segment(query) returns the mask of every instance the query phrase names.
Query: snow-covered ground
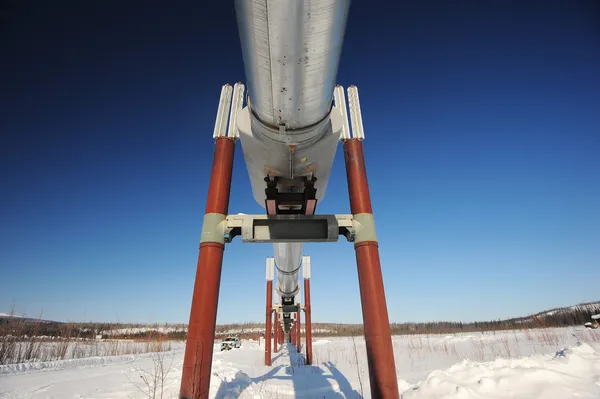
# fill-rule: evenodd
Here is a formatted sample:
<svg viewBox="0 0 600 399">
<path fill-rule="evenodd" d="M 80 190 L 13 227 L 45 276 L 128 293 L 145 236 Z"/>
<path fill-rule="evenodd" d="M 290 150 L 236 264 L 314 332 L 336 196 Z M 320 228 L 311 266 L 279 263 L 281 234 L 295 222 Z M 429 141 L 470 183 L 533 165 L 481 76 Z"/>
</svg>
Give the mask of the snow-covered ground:
<svg viewBox="0 0 600 399">
<path fill-rule="evenodd" d="M 580 328 L 557 329 L 442 335 L 423 335 L 395 336 L 393 340 L 399 386 L 403 398 L 520 398 L 524 399 L 600 398 L 600 331 Z M 273 366 L 263 366 L 264 342 L 243 341 L 243 348 L 221 353 L 215 344 L 211 384 L 211 397 L 224 398 L 370 398 L 370 392 L 364 340 L 360 338 L 315 339 L 313 346 L 314 366 L 304 366 L 304 356 L 288 345 L 273 355 Z M 103 357 L 17 365 L 0 366 L 0 398 L 147 398 L 138 388 L 145 389 L 142 376 L 154 373 L 159 362 L 167 373 L 164 382 L 165 398 L 177 398 L 183 358 L 183 344 L 173 344 L 173 351 L 125 356 Z"/>
</svg>

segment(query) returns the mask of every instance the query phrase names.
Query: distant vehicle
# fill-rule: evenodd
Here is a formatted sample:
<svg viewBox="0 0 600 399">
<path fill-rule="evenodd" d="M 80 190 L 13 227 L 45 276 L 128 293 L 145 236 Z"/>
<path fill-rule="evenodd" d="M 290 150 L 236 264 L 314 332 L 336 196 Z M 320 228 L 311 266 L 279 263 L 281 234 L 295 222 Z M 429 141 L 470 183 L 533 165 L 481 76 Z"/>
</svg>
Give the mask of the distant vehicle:
<svg viewBox="0 0 600 399">
<path fill-rule="evenodd" d="M 231 348 L 240 348 L 241 344 L 240 340 L 236 337 L 228 337 L 224 339 L 223 340 L 221 344 L 221 351 L 233 349 Z"/>
<path fill-rule="evenodd" d="M 598 327 L 598 325 L 594 323 L 588 322 L 587 322 L 583 325 L 587 328 L 593 329 L 597 329 Z"/>
</svg>

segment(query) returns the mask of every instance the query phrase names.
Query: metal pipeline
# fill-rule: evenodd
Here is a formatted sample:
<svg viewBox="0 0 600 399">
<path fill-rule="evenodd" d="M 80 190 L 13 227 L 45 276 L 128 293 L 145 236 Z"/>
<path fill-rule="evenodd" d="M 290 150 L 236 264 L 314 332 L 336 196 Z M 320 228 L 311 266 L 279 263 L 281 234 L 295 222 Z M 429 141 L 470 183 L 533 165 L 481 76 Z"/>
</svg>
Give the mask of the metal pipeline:
<svg viewBox="0 0 600 399">
<path fill-rule="evenodd" d="M 262 0 L 235 0 L 236 12 L 251 108 L 254 114 L 262 123 L 275 127 L 283 125 L 288 129 L 300 129 L 314 125 L 326 117 L 330 111 L 350 0 L 280 0 L 276 1 Z"/>
<path fill-rule="evenodd" d="M 350 0 L 236 0 L 235 5 L 248 91 L 249 122 L 239 122 L 241 140 L 255 198 L 260 205 L 264 206 L 264 179 L 266 175 L 283 177 L 289 181 L 285 186 L 279 187 L 280 191 L 297 192 L 302 189 L 293 179 L 298 176 L 317 176 L 317 197 L 320 201 L 324 194 L 337 142 L 337 137 L 322 138 L 331 130 L 330 113 Z M 279 243 L 274 245 L 275 261 L 278 273 L 278 283 L 276 288 L 282 297 L 293 298 L 298 292 L 298 273 L 301 262 L 303 243 Z M 240 120 L 246 118 L 243 112 Z"/>
<path fill-rule="evenodd" d="M 279 294 L 283 297 L 293 297 L 299 292 L 298 281 L 298 274 L 300 269 L 302 256 L 303 244 L 301 243 L 278 243 L 273 244 L 274 250 L 275 266 L 277 270 L 277 283 L 276 288 Z"/>
</svg>

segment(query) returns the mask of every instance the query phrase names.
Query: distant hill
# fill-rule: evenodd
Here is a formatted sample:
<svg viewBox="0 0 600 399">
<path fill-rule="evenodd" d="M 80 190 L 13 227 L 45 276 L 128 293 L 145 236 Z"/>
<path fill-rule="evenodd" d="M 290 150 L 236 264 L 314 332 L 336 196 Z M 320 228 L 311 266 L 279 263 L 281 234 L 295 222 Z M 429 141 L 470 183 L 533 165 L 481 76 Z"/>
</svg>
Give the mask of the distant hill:
<svg viewBox="0 0 600 399">
<path fill-rule="evenodd" d="M 585 315 L 584 318 L 588 319 L 587 314 L 600 314 L 600 300 L 595 302 L 584 303 L 572 306 L 556 308 L 544 311 L 528 316 L 511 319 L 506 321 L 518 321 L 523 322 L 539 320 L 544 320 L 552 318 L 569 317 L 575 317 L 578 315 Z"/>
<path fill-rule="evenodd" d="M 532 315 L 502 320 L 496 320 L 473 322 L 456 322 L 448 321 L 391 323 L 390 327 L 393 335 L 433 333 L 431 334 L 518 329 L 556 327 L 582 325 L 591 321 L 591 315 L 600 314 L 600 301 L 581 304 L 547 310 Z M 320 323 L 312 322 L 314 336 L 333 336 L 337 335 L 344 336 L 361 335 L 363 331 L 363 324 L 331 323 Z M 233 334 L 264 329 L 264 323 L 233 324 L 219 325 L 216 330 L 217 334 Z"/>
<path fill-rule="evenodd" d="M 36 318 L 33 318 L 16 315 L 12 314 L 2 313 L 0 311 L 0 322 L 11 320 L 17 320 L 21 322 L 25 322 L 46 323 L 56 323 L 63 324 L 60 322 Z"/>
<path fill-rule="evenodd" d="M 486 331 L 582 325 L 591 321 L 591 315 L 600 314 L 600 300 L 571 306 L 550 309 L 527 316 L 519 317 L 503 320 L 496 320 L 473 322 L 453 322 L 447 321 L 390 323 L 392 334 L 450 333 L 476 331 Z M 183 324 L 173 325 L 127 324 L 105 323 L 76 323 L 77 335 L 91 335 L 99 332 L 106 336 L 129 336 L 142 337 L 153 333 L 157 333 L 182 338 L 187 334 L 187 326 Z M 327 323 L 319 323 L 313 322 L 313 336 L 340 336 L 362 335 L 363 324 Z M 45 325 L 44 330 L 48 330 L 48 335 L 52 335 L 49 330 L 61 330 L 68 324 L 60 322 L 0 313 L 0 325 L 10 322 L 17 322 L 22 325 Z M 221 324 L 216 327 L 216 336 L 252 333 L 260 333 L 264 331 L 264 323 L 258 322 L 248 322 L 250 323 Z"/>
</svg>

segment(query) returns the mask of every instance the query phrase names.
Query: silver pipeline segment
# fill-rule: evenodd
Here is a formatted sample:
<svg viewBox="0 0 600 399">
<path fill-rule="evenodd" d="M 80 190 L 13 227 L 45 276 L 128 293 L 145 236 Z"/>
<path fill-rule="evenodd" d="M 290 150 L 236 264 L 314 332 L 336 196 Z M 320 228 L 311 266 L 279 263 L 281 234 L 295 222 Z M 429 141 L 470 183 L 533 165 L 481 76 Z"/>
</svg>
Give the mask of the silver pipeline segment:
<svg viewBox="0 0 600 399">
<path fill-rule="evenodd" d="M 283 125 L 288 129 L 296 129 L 311 126 L 323 120 L 330 112 L 332 99 L 343 41 L 350 0 L 299 0 L 295 1 L 243 0 L 236 0 L 235 5 L 250 102 L 253 114 L 265 124 L 275 127 Z"/>
<path fill-rule="evenodd" d="M 275 266 L 277 270 L 277 290 L 282 297 L 292 297 L 299 291 L 298 278 L 302 256 L 303 243 L 274 243 L 275 262 Z"/>
<path fill-rule="evenodd" d="M 283 1 L 261 0 L 236 0 L 235 5 L 248 91 L 248 114 L 242 113 L 240 126 L 251 131 L 240 135 L 255 198 L 263 206 L 264 200 L 262 181 L 265 173 L 290 178 L 316 174 L 318 201 L 324 194 L 336 145 L 325 135 L 332 132 L 330 120 L 336 78 L 343 42 L 350 0 L 303 0 Z M 275 261 L 278 272 L 278 288 L 282 294 L 292 298 L 298 291 L 298 272 L 302 257 L 303 243 L 274 243 Z M 305 165 L 297 162 L 302 159 L 309 160 Z M 290 186 L 289 191 L 296 191 L 298 187 Z"/>
</svg>

